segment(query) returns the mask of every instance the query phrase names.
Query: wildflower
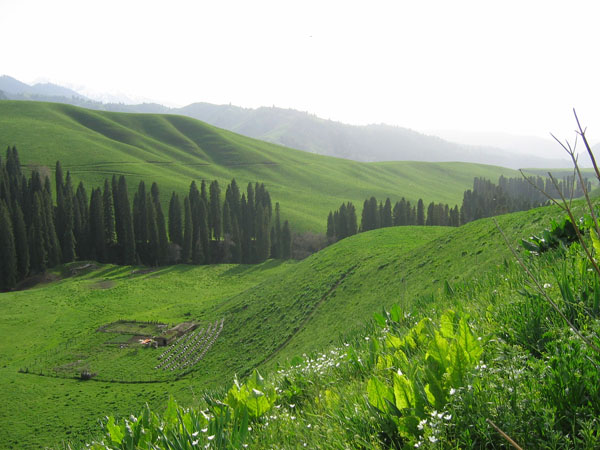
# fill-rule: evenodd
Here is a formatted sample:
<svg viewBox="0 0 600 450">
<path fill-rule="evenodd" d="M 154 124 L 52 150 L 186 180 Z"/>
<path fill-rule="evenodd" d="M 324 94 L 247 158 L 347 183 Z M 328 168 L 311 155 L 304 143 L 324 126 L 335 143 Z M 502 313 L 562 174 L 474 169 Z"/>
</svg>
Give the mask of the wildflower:
<svg viewBox="0 0 600 450">
<path fill-rule="evenodd" d="M 197 430 L 196 432 L 192 433 L 192 437 L 196 437 L 199 433 Z"/>
<path fill-rule="evenodd" d="M 208 428 L 205 428 L 201 429 L 202 434 L 203 433 L 206 433 L 208 430 Z"/>
<path fill-rule="evenodd" d="M 404 375 L 403 374 L 401 370 L 399 369 L 398 368 L 397 374 L 400 376 Z"/>
<path fill-rule="evenodd" d="M 252 431 L 252 427 L 249 426 L 248 429 L 248 431 Z"/>
<path fill-rule="evenodd" d="M 451 388 L 449 393 L 451 396 L 455 394 L 456 393 L 456 389 L 452 388 Z"/>
<path fill-rule="evenodd" d="M 447 421 L 451 420 L 452 416 L 451 414 L 448 414 L 444 416 L 444 419 Z"/>
<path fill-rule="evenodd" d="M 290 416 L 291 421 L 292 420 L 295 420 L 296 418 L 296 416 Z"/>
<path fill-rule="evenodd" d="M 434 436 L 429 436 L 429 438 L 428 438 L 431 443 L 434 443 L 438 441 L 438 439 Z"/>
<path fill-rule="evenodd" d="M 197 446 L 199 441 L 197 440 L 196 440 L 192 442 L 192 446 Z"/>
<path fill-rule="evenodd" d="M 425 424 L 426 425 L 428 420 L 424 419 L 420 421 L 417 427 L 419 430 L 423 430 Z"/>
<path fill-rule="evenodd" d="M 215 435 L 211 435 L 207 437 L 209 441 L 214 439 L 215 437 Z"/>
<path fill-rule="evenodd" d="M 290 404 L 289 406 L 290 408 L 294 408 L 295 406 L 295 404 Z"/>
</svg>

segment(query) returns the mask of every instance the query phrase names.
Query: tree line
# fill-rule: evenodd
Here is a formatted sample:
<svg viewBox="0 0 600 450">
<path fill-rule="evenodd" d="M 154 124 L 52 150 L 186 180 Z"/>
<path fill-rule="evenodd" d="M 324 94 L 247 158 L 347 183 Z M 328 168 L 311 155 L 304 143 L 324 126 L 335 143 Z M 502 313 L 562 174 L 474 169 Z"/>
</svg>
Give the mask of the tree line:
<svg viewBox="0 0 600 450">
<path fill-rule="evenodd" d="M 383 202 L 378 202 L 374 196 L 364 200 L 361 216 L 361 224 L 357 225 L 357 215 L 355 206 L 350 202 L 343 203 L 337 210 L 328 212 L 326 236 L 330 244 L 346 237 L 362 232 L 385 227 L 413 225 L 426 226 L 458 226 L 481 218 L 530 209 L 547 204 L 549 196 L 557 199 L 561 194 L 567 197 L 583 197 L 583 188 L 570 176 L 552 182 L 551 178 L 535 177 L 521 178 L 517 177 L 511 178 L 500 176 L 497 184 L 483 178 L 474 177 L 473 188 L 465 191 L 460 209 L 456 204 L 453 208 L 447 204 L 430 202 L 425 210 L 423 199 L 419 199 L 416 205 L 412 205 L 410 201 L 403 198 L 393 205 L 389 197 Z M 587 190 L 591 191 L 591 182 L 585 177 L 584 182 Z"/>
<path fill-rule="evenodd" d="M 357 225 L 356 209 L 351 202 L 343 203 L 339 209 L 329 212 L 327 223 L 327 238 L 331 243 L 357 233 L 385 227 L 414 225 L 429 226 L 459 226 L 459 210 L 457 204 L 452 208 L 447 204 L 430 202 L 425 213 L 424 201 L 420 198 L 414 206 L 410 201 L 403 198 L 395 203 L 393 207 L 389 197 L 383 202 L 378 203 L 376 198 L 373 196 L 364 200 L 360 226 Z"/>
<path fill-rule="evenodd" d="M 583 196 L 584 192 L 581 184 L 570 176 L 555 180 L 556 184 L 549 178 L 540 176 L 524 178 L 520 177 L 508 178 L 500 176 L 497 184 L 483 178 L 474 177 L 473 188 L 464 192 L 459 221 L 463 224 L 482 218 L 518 211 L 523 211 L 545 205 L 550 201 L 548 197 L 559 198 L 563 194 L 566 198 Z M 584 180 L 587 192 L 591 191 L 591 182 L 585 177 Z"/>
<path fill-rule="evenodd" d="M 141 180 L 130 204 L 127 182 L 124 176 L 105 180 L 102 188 L 93 188 L 89 196 L 81 181 L 75 190 L 69 171 L 64 176 L 60 161 L 55 164 L 56 205 L 53 203 L 50 178 L 33 169 L 28 179 L 22 171 L 17 149 L 8 147 L 4 161 L 0 159 L 0 289 L 10 289 L 31 274 L 42 273 L 48 268 L 77 260 L 96 260 L 104 263 L 158 265 L 181 263 L 192 264 L 231 263 L 259 263 L 269 258 L 290 259 L 292 238 L 289 222 L 281 220 L 279 202 L 273 208 L 269 192 L 262 183 L 248 184 L 245 192 L 241 192 L 234 178 L 227 186 L 223 200 L 218 180 L 213 181 L 208 185 L 203 179 L 199 188 L 195 181 L 191 182 L 188 194 L 182 201 L 176 192 L 172 193 L 166 218 L 161 205 L 159 187 L 154 181 L 148 190 L 145 183 Z"/>
</svg>

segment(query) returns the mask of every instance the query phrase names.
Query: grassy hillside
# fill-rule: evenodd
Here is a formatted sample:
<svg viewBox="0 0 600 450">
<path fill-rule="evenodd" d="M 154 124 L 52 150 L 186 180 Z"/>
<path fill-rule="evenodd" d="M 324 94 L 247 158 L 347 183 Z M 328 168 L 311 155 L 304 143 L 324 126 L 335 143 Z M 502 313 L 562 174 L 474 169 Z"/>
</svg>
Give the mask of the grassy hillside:
<svg viewBox="0 0 600 450">
<path fill-rule="evenodd" d="M 94 431 L 97 418 L 107 414 L 128 415 L 147 402 L 159 411 L 171 394 L 183 404 L 194 403 L 202 389 L 221 387 L 237 374 L 243 377 L 255 367 L 269 367 L 290 357 L 327 346 L 340 336 L 361 328 L 372 313 L 398 301 L 417 310 L 433 303 L 447 281 L 456 288 L 467 282 L 475 283 L 497 269 L 509 254 L 490 220 L 480 220 L 457 229 L 430 227 L 401 227 L 377 230 L 344 240 L 300 262 L 279 263 L 272 261 L 256 266 L 227 265 L 204 267 L 175 266 L 149 273 L 134 273 L 131 267 L 104 266 L 85 274 L 65 278 L 30 290 L 0 295 L 0 391 L 7 407 L 0 410 L 0 442 L 7 446 L 34 447 L 56 443 L 63 439 L 88 439 Z M 193 320 L 205 325 L 224 319 L 223 330 L 213 346 L 192 372 L 178 379 L 179 373 L 162 372 L 153 368 L 162 350 L 107 345 L 114 337 L 97 332 L 97 328 L 120 319 L 154 321 L 170 324 Z M 530 234 L 558 214 L 551 207 L 504 216 L 498 220 L 513 239 Z M 85 368 L 98 374 L 92 381 L 84 382 L 71 378 Z"/>
<path fill-rule="evenodd" d="M 22 163 L 32 166 L 46 166 L 53 170 L 56 160 L 60 160 L 64 171 L 70 170 L 76 181 L 83 180 L 89 188 L 100 184 L 104 178 L 122 174 L 126 175 L 132 191 L 140 180 L 159 182 L 163 199 L 167 200 L 172 190 L 186 193 L 192 179 L 218 179 L 223 185 L 235 177 L 241 187 L 258 180 L 265 183 L 274 200 L 282 204 L 282 215 L 298 230 L 325 231 L 327 212 L 350 200 L 361 206 L 366 197 L 373 195 L 380 199 L 390 196 L 394 202 L 404 196 L 414 203 L 418 199 L 460 205 L 464 189 L 471 188 L 473 177 L 478 176 L 497 180 L 500 174 L 518 176 L 515 171 L 498 167 L 464 163 L 431 163 L 411 162 L 361 163 L 303 152 L 259 141 L 229 132 L 183 116 L 167 115 L 114 113 L 89 110 L 62 104 L 34 102 L 0 101 L 0 148 L 17 145 Z"/>
</svg>

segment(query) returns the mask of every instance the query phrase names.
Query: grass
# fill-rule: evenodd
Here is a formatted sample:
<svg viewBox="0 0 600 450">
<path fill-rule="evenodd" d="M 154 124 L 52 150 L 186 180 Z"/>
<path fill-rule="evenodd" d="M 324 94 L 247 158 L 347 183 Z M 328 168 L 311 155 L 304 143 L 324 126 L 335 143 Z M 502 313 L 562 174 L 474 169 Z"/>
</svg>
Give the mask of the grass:
<svg viewBox="0 0 600 450">
<path fill-rule="evenodd" d="M 161 410 L 170 394 L 184 405 L 193 404 L 204 389 L 221 387 L 236 374 L 244 378 L 256 367 L 271 370 L 286 359 L 337 343 L 340 336 L 363 330 L 365 319 L 399 301 L 408 310 L 421 311 L 435 308 L 447 282 L 459 293 L 465 283 L 486 285 L 488 274 L 501 271 L 508 254 L 491 220 L 480 220 L 457 229 L 438 227 L 400 227 L 376 230 L 346 239 L 300 262 L 268 261 L 262 265 L 172 266 L 147 274 L 136 274 L 132 267 L 102 266 L 96 270 L 25 291 L 1 294 L 0 299 L 0 392 L 7 406 L 0 413 L 0 421 L 10 425 L 0 430 L 0 442 L 27 448 L 56 444 L 63 439 L 88 440 L 94 432 L 97 419 L 108 414 L 123 416 L 136 411 L 147 401 L 153 409 Z M 199 365 L 181 379 L 171 374 L 156 374 L 157 350 L 108 346 L 105 342 L 118 335 L 96 332 L 97 328 L 121 319 L 173 324 L 189 320 L 205 324 L 224 318 L 224 330 Z M 499 222 L 512 238 L 527 236 L 558 213 L 552 208 L 541 209 L 499 217 Z M 73 378 L 54 378 L 16 372 L 24 367 L 31 372 L 71 377 L 84 367 L 97 374 L 93 381 L 78 381 Z M 454 298 L 453 302 L 471 301 L 472 289 L 466 298 Z M 32 423 L 40 424 L 38 432 L 31 433 Z M 480 298 L 476 304 L 485 309 L 485 301 Z"/>
<path fill-rule="evenodd" d="M 389 196 L 394 202 L 405 196 L 414 204 L 421 197 L 426 204 L 432 201 L 453 204 L 461 204 L 464 190 L 471 188 L 474 176 L 497 180 L 499 176 L 518 176 L 518 172 L 500 167 L 463 163 L 390 162 L 382 163 L 361 163 L 299 151 L 241 136 L 187 117 L 167 115 L 113 113 L 88 110 L 69 105 L 35 102 L 0 101 L 0 148 L 16 145 L 23 164 L 54 169 L 56 161 L 60 160 L 64 172 L 71 171 L 75 182 L 84 181 L 88 192 L 113 175 L 126 175 L 132 193 L 140 180 L 158 182 L 165 205 L 172 191 L 186 193 L 192 180 L 217 179 L 223 187 L 234 177 L 242 188 L 249 182 L 264 181 L 274 201 L 281 202 L 283 219 L 288 219 L 295 230 L 325 231 L 328 212 L 339 207 L 342 202 L 351 201 L 360 208 L 364 199 L 373 195 L 382 200 Z"/>
</svg>

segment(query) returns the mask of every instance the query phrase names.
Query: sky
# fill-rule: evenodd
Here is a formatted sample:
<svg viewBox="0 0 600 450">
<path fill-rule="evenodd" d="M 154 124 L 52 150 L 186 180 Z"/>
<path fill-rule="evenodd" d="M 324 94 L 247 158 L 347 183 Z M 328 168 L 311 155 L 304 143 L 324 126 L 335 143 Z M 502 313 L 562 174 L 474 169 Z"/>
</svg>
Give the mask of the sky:
<svg viewBox="0 0 600 450">
<path fill-rule="evenodd" d="M 422 131 L 439 129 L 520 134 L 547 137 L 550 131 L 565 139 L 574 136 L 573 106 L 584 122 L 600 136 L 600 26 L 600 1 L 486 1 L 414 1 L 240 0 L 185 1 L 119 0 L 54 1 L 0 0 L 0 29 L 3 37 L 0 72 L 26 82 L 49 81 L 97 92 L 120 93 L 177 107 L 198 101 L 249 107 L 269 106 L 288 107 L 351 124 L 387 123 Z"/>
</svg>

